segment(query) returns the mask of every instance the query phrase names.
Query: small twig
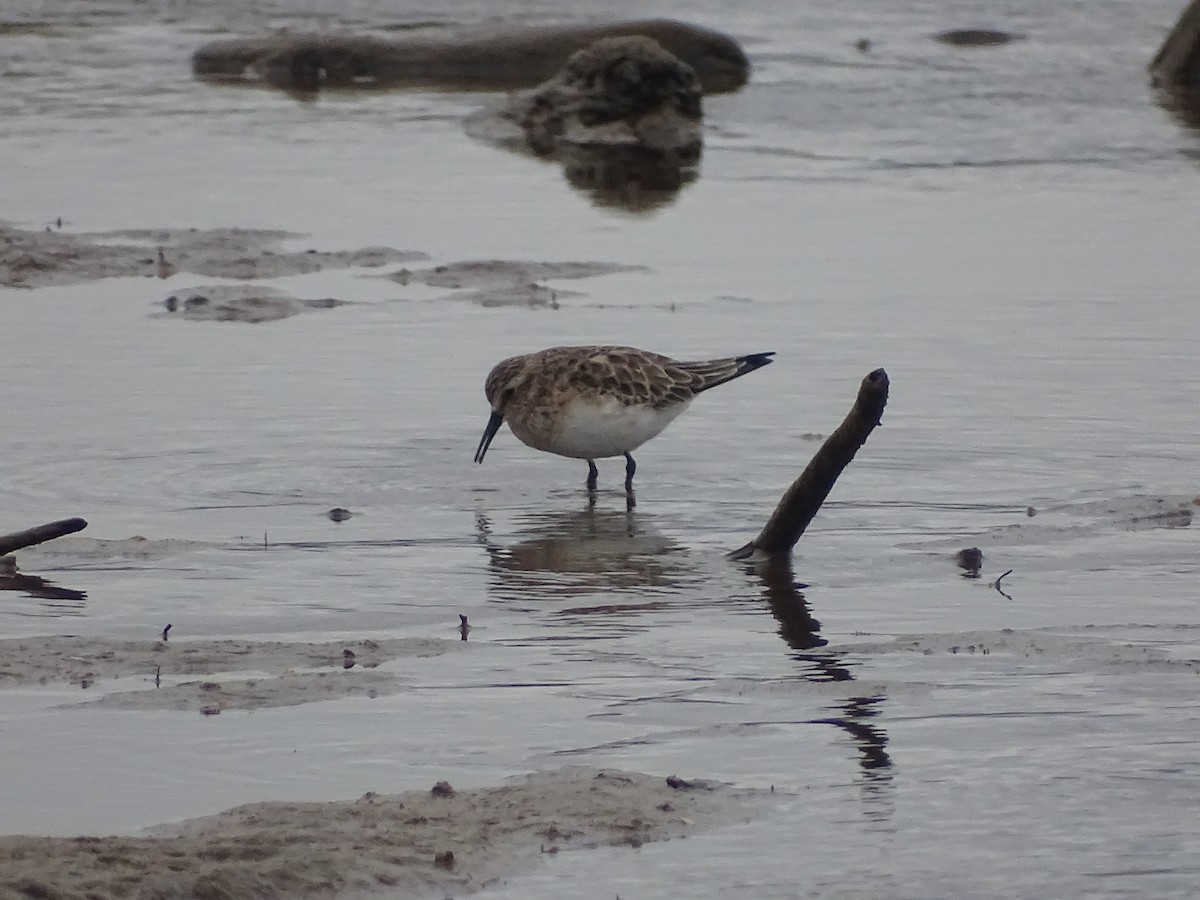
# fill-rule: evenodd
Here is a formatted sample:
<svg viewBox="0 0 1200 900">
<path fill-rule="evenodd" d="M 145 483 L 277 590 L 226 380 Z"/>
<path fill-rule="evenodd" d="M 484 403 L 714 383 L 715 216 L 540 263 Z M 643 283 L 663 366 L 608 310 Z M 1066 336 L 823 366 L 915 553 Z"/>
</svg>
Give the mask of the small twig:
<svg viewBox="0 0 1200 900">
<path fill-rule="evenodd" d="M 999 576 L 990 586 L 996 589 L 1000 593 L 1008 599 L 1012 600 L 1012 597 L 1002 589 L 1001 584 L 1002 579 L 1013 572 L 1013 570 L 1009 569 Z"/>
<path fill-rule="evenodd" d="M 163 642 L 167 642 L 169 638 L 169 632 L 173 625 L 169 623 L 163 628 L 161 638 Z"/>
</svg>

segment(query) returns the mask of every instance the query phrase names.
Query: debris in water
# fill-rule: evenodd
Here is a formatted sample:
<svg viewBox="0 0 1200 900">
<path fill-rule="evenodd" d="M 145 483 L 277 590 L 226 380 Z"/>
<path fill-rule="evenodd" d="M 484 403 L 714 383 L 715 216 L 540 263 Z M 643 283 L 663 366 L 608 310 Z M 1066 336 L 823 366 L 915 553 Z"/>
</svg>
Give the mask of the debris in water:
<svg viewBox="0 0 1200 900">
<path fill-rule="evenodd" d="M 176 273 L 176 266 L 172 264 L 166 259 L 163 248 L 161 246 L 157 248 L 156 275 L 161 279 L 165 279 L 170 277 Z"/>
<path fill-rule="evenodd" d="M 956 555 L 956 565 L 965 570 L 961 576 L 968 578 L 979 578 L 983 560 L 982 551 L 976 547 L 960 549 Z"/>
</svg>

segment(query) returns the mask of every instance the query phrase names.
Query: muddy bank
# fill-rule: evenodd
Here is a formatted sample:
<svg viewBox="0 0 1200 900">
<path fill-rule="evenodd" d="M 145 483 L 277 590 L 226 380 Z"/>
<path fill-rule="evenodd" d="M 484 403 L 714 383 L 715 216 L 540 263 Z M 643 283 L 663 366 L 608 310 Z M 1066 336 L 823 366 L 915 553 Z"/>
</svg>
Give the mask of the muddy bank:
<svg viewBox="0 0 1200 900">
<path fill-rule="evenodd" d="M 0 896 L 103 900 L 132 897 L 157 898 L 211 897 L 326 898 L 353 896 L 447 896 L 449 892 L 471 892 L 530 865 L 543 853 L 601 846 L 630 846 L 677 837 L 748 815 L 754 794 L 711 783 L 615 771 L 576 768 L 528 775 L 496 788 L 457 792 L 445 781 L 428 790 L 395 795 L 365 794 L 357 800 L 325 803 L 260 802 L 162 829 L 153 837 L 0 838 Z"/>
<path fill-rule="evenodd" d="M 693 68 L 707 93 L 734 91 L 747 83 L 750 63 L 736 40 L 717 31 L 664 18 L 584 25 L 555 25 L 468 30 L 393 38 L 346 34 L 276 34 L 254 38 L 223 39 L 202 45 L 191 57 L 194 76 L 205 81 L 261 84 L 289 90 L 310 91 L 323 87 L 354 88 L 433 87 L 456 90 L 497 91 L 532 87 L 554 76 L 573 53 L 603 38 L 645 35 Z"/>
<path fill-rule="evenodd" d="M 128 230 L 76 234 L 52 229 L 34 232 L 0 224 L 0 286 L 32 288 L 75 283 L 109 277 L 170 277 L 180 272 L 243 280 L 305 274 L 328 268 L 374 267 L 426 258 L 425 254 L 379 247 L 349 251 L 289 250 L 283 243 L 303 236 L 289 232 L 232 228 L 205 230 L 194 229 Z"/>
<path fill-rule="evenodd" d="M 34 685 L 73 684 L 88 692 L 79 703 L 121 709 L 176 709 L 214 714 L 226 710 L 244 710 L 286 706 L 353 696 L 379 696 L 401 691 L 404 682 L 378 667 L 397 658 L 429 657 L 463 650 L 462 642 L 424 638 L 360 639 L 320 643 L 219 640 L 149 640 L 135 641 L 69 636 L 0 640 L 0 689 Z"/>
</svg>

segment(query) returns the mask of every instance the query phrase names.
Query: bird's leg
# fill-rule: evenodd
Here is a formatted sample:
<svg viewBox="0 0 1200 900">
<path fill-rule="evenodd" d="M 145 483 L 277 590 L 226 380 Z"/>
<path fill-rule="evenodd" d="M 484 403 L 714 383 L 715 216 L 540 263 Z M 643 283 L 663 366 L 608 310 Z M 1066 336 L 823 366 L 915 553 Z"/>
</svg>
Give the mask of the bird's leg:
<svg viewBox="0 0 1200 900">
<path fill-rule="evenodd" d="M 587 460 L 589 469 L 586 485 L 589 492 L 594 493 L 597 489 L 598 470 L 593 460 Z"/>
<path fill-rule="evenodd" d="M 625 487 L 627 494 L 632 495 L 633 491 L 632 483 L 634 475 L 636 471 L 636 464 L 633 458 L 629 452 L 625 452 L 626 466 L 626 474 Z"/>
</svg>

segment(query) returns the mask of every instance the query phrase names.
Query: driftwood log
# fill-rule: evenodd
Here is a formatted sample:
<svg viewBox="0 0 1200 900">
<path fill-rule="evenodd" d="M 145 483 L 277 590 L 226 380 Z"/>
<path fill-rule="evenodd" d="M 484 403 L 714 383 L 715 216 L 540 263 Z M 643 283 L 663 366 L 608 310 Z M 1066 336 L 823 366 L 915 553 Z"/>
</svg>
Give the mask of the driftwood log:
<svg viewBox="0 0 1200 900">
<path fill-rule="evenodd" d="M 841 473 L 880 421 L 888 398 L 889 378 L 881 367 L 869 373 L 862 381 L 854 406 L 836 431 L 826 440 L 805 469 L 784 494 L 773 513 L 756 539 L 728 555 L 731 559 L 757 561 L 787 558 L 824 501 Z"/>
<path fill-rule="evenodd" d="M 706 93 L 735 91 L 749 80 L 749 64 L 744 50 L 731 36 L 699 26 L 664 18 L 603 23 L 525 26 L 389 38 L 352 34 L 308 34 L 280 33 L 254 38 L 221 39 L 202 45 L 192 55 L 192 70 L 197 79 L 213 82 L 259 83 L 291 91 L 312 91 L 327 87 L 354 89 L 410 87 L 435 87 L 454 90 L 508 90 L 533 87 L 554 76 L 573 53 L 603 38 L 636 35 L 650 37 L 695 70 Z"/>
<path fill-rule="evenodd" d="M 83 530 L 88 524 L 83 518 L 70 518 L 41 525 L 21 531 L 0 536 L 0 556 L 31 546 Z"/>
</svg>

